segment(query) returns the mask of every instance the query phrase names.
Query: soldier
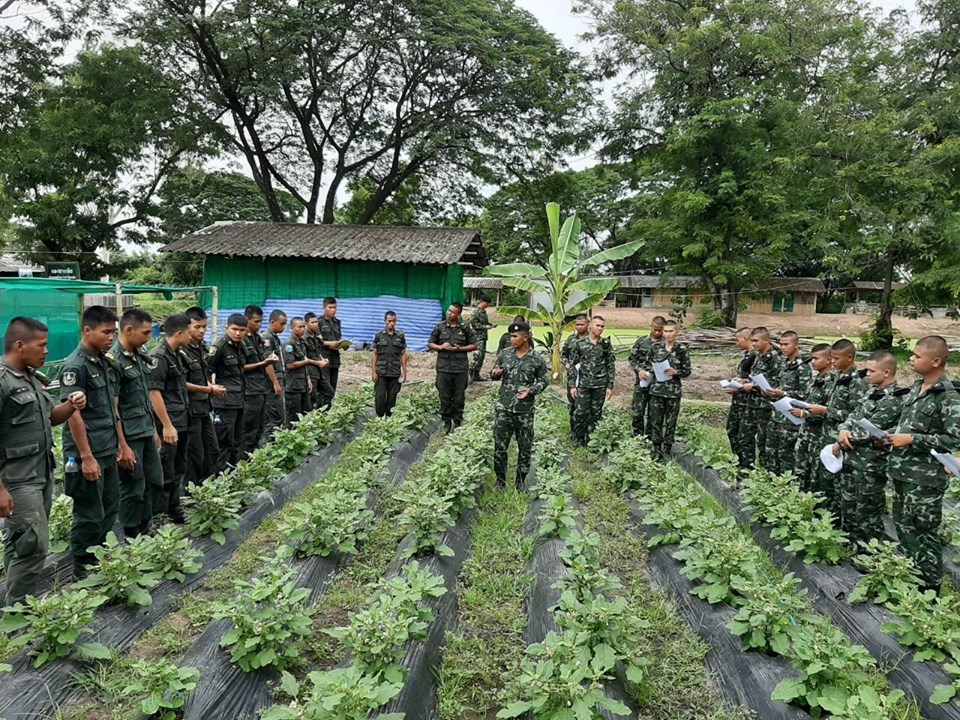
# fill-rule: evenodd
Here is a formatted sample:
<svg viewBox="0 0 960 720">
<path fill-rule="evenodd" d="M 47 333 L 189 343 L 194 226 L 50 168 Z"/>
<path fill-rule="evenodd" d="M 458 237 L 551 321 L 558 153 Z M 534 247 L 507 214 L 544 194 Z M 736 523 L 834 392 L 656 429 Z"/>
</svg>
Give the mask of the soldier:
<svg viewBox="0 0 960 720">
<path fill-rule="evenodd" d="M 638 436 L 644 434 L 648 412 L 649 396 L 649 379 L 641 380 L 640 375 L 641 365 L 648 355 L 653 343 L 660 341 L 663 336 L 663 330 L 666 320 L 661 316 L 655 316 L 651 321 L 650 332 L 648 336 L 638 338 L 633 345 L 628 362 L 635 375 L 635 383 L 632 401 L 632 421 L 633 435 Z"/>
<path fill-rule="evenodd" d="M 498 488 L 505 488 L 509 445 L 513 436 L 517 438 L 518 454 L 515 482 L 518 489 L 523 486 L 529 473 L 534 432 L 535 397 L 548 386 L 548 371 L 544 359 L 530 347 L 530 326 L 525 322 L 511 324 L 508 329 L 511 335 L 511 349 L 500 351 L 491 374 L 492 379 L 502 381 L 495 409 L 494 432 L 494 469 Z"/>
<path fill-rule="evenodd" d="M 788 331 L 781 334 L 779 343 L 784 362 L 777 388 L 763 393 L 764 397 L 775 400 L 787 397 L 798 399 L 810 382 L 811 373 L 809 362 L 801 358 L 799 351 L 799 339 L 796 332 Z M 770 470 L 778 474 L 795 471 L 795 450 L 800 428 L 782 414 L 778 412 L 773 415 L 767 436 L 767 455 L 770 459 L 771 465 Z"/>
<path fill-rule="evenodd" d="M 160 453 L 163 470 L 163 493 L 155 512 L 165 512 L 174 523 L 182 524 L 187 521 L 181 505 L 181 485 L 186 466 L 187 440 L 189 436 L 190 422 L 187 382 L 187 369 L 179 351 L 190 341 L 190 319 L 184 314 L 176 314 L 167 318 L 164 324 L 165 337 L 152 349 L 151 356 L 155 362 L 151 373 L 150 396 L 158 429 L 161 434 L 162 444 Z"/>
<path fill-rule="evenodd" d="M 737 456 L 740 468 L 745 469 L 749 468 L 747 453 L 741 448 L 740 443 L 743 422 L 745 421 L 748 406 L 749 394 L 742 389 L 730 388 L 724 391 L 731 396 L 731 403 L 726 424 L 726 432 L 732 452 Z M 752 349 L 752 344 L 750 340 L 751 328 L 741 328 L 736 332 L 735 339 L 737 347 L 742 353 L 734 378 L 742 385 L 747 383 L 756 357 Z"/>
<path fill-rule="evenodd" d="M 187 370 L 187 387 L 190 406 L 190 427 L 187 443 L 186 469 L 183 480 L 184 489 L 188 492 L 192 485 L 201 484 L 214 473 L 219 459 L 219 447 L 212 417 L 211 397 L 222 398 L 226 397 L 226 389 L 221 385 L 211 383 L 208 362 L 209 349 L 204 340 L 207 329 L 207 315 L 202 308 L 195 306 L 184 311 L 191 321 L 189 332 L 190 340 L 180 351 Z"/>
<path fill-rule="evenodd" d="M 323 364 L 319 361 L 324 360 L 322 353 L 322 345 L 323 341 L 319 334 L 319 319 L 315 313 L 309 312 L 304 315 L 306 326 L 305 342 L 307 349 L 307 357 L 314 362 L 306 368 L 312 385 L 310 393 L 310 409 L 318 409 L 320 405 L 319 399 L 321 395 L 333 397 L 332 390 L 320 391 L 325 382 L 322 372 Z"/>
<path fill-rule="evenodd" d="M 575 372 L 571 371 L 570 355 L 573 347 L 577 340 L 584 339 L 588 336 L 590 319 L 585 313 L 575 315 L 574 322 L 574 333 L 566 341 L 561 349 L 561 361 L 564 367 L 566 375 L 566 389 L 571 436 L 573 432 L 574 422 L 575 401 L 571 392 L 575 378 Z M 520 322 L 524 321 L 522 316 L 518 316 Z M 519 320 L 515 319 L 515 324 Z"/>
<path fill-rule="evenodd" d="M 741 467 L 752 468 L 758 460 L 761 467 L 772 470 L 774 463 L 769 453 L 766 440 L 773 412 L 771 403 L 763 396 L 760 388 L 751 382 L 746 382 L 742 388 L 748 395 L 746 416 L 740 427 L 739 445 L 746 459 L 741 461 Z M 758 327 L 751 332 L 750 339 L 755 355 L 755 359 L 750 373 L 754 376 L 762 374 L 772 387 L 776 387 L 782 372 L 782 359 L 772 344 L 769 332 L 766 327 Z"/>
<path fill-rule="evenodd" d="M 65 467 L 64 490 L 74 501 L 70 544 L 75 578 L 81 579 L 87 576 L 87 566 L 96 560 L 88 548 L 102 544 L 113 527 L 119 510 L 118 439 L 118 424 L 115 386 L 110 365 L 104 354 L 112 347 L 115 338 L 117 317 L 111 310 L 102 306 L 92 306 L 85 309 L 81 319 L 82 338 L 78 347 L 64 362 L 61 378 L 61 400 L 68 400 L 71 395 L 79 390 L 86 395 L 86 405 L 83 410 L 70 416 L 63 434 L 63 452 L 68 465 L 76 464 L 77 470 Z"/>
<path fill-rule="evenodd" d="M 375 409 L 378 417 L 389 417 L 392 413 L 402 383 L 407 381 L 407 362 L 406 341 L 404 333 L 396 328 L 397 316 L 395 312 L 389 311 L 384 315 L 385 329 L 376 334 L 373 341 L 372 378 L 375 384 Z"/>
<path fill-rule="evenodd" d="M 271 440 L 277 429 L 288 427 L 288 422 L 285 399 L 283 393 L 286 382 L 285 367 L 282 357 L 282 344 L 279 336 L 284 332 L 287 321 L 287 316 L 282 310 L 274 309 L 269 317 L 268 333 L 264 335 L 265 351 L 278 355 L 278 360 L 274 365 L 273 369 L 276 380 L 273 395 L 267 396 L 265 437 Z"/>
<path fill-rule="evenodd" d="M 283 348 L 283 357 L 286 381 L 284 392 L 286 400 L 286 414 L 289 423 L 311 411 L 310 397 L 311 383 L 308 373 L 308 369 L 314 362 L 318 363 L 318 369 L 320 361 L 312 361 L 307 356 L 307 349 L 304 337 L 307 325 L 302 317 L 294 317 L 291 323 L 291 336 Z"/>
<path fill-rule="evenodd" d="M 832 345 L 831 356 L 834 372 L 830 394 L 826 403 L 809 408 L 810 413 L 823 416 L 823 432 L 824 444 L 836 439 L 840 425 L 845 421 L 867 390 L 867 385 L 855 366 L 856 347 L 850 340 L 840 339 Z M 819 472 L 820 485 L 819 490 L 824 496 L 826 500 L 825 506 L 833 513 L 838 526 L 845 528 L 841 512 L 840 499 L 842 492 L 841 486 L 844 477 L 824 472 Z"/>
<path fill-rule="evenodd" d="M 805 391 L 800 399 L 809 404 L 810 408 L 790 410 L 792 415 L 804 419 L 804 424 L 800 428 L 795 454 L 796 462 L 796 473 L 801 491 L 808 492 L 818 491 L 821 484 L 820 476 L 823 471 L 819 458 L 820 450 L 825 443 L 823 429 L 823 421 L 825 413 L 825 405 L 832 390 L 832 361 L 830 344 L 818 344 L 812 347 L 810 363 L 811 367 L 811 378 Z M 818 413 L 810 412 L 812 408 L 818 408 Z M 824 412 L 820 413 L 819 408 L 823 408 Z"/>
<path fill-rule="evenodd" d="M 908 364 L 920 376 L 903 400 L 901 414 L 894 433 L 888 436 L 891 448 L 886 470 L 894 485 L 893 517 L 901 547 L 919 569 L 924 588 L 939 591 L 942 580 L 942 542 L 939 531 L 942 520 L 943 495 L 948 483 L 948 475 L 929 451 L 952 453 L 960 449 L 960 396 L 952 383 L 946 378 L 945 371 L 949 350 L 945 340 L 939 336 L 927 336 L 918 341 Z"/>
<path fill-rule="evenodd" d="M 255 305 L 248 305 L 244 312 L 247 322 L 247 332 L 241 343 L 245 379 L 243 425 L 239 444 L 241 457 L 248 456 L 261 444 L 266 426 L 266 405 L 268 396 L 273 392 L 274 364 L 278 357 L 276 352 L 267 352 L 265 339 L 259 334 L 263 319 L 263 310 Z"/>
<path fill-rule="evenodd" d="M 679 324 L 672 320 L 664 322 L 662 329 L 662 338 L 653 343 L 645 358 L 641 362 L 640 378 L 650 381 L 650 415 L 649 434 L 652 442 L 654 459 L 663 461 L 669 456 L 674 442 L 677 420 L 680 408 L 682 392 L 682 379 L 690 376 L 692 371 L 689 350 L 685 344 L 678 341 Z M 670 366 L 663 372 L 670 378 L 665 381 L 658 381 L 652 365 L 666 361 Z"/>
<path fill-rule="evenodd" d="M 219 454 L 213 474 L 221 473 L 230 465 L 236 465 L 240 458 L 240 442 L 243 424 L 245 378 L 241 345 L 247 331 L 247 320 L 244 315 L 236 313 L 229 316 L 225 335 L 218 339 L 211 348 L 208 358 L 209 369 L 217 384 L 225 387 L 226 393 L 223 397 L 213 396 L 212 402 Z"/>
<path fill-rule="evenodd" d="M 159 440 L 154 423 L 149 389 L 150 377 L 155 361 L 141 349 L 151 338 L 152 320 L 149 314 L 138 308 L 131 308 L 120 317 L 120 332 L 110 352 L 105 355 L 115 370 L 118 390 L 119 440 L 118 468 L 120 493 L 119 520 L 126 538 L 132 538 L 148 531 L 155 505 L 163 489 L 164 477 L 158 447 Z"/>
<path fill-rule="evenodd" d="M 43 567 L 49 544 L 49 516 L 53 497 L 54 467 L 52 426 L 63 423 L 78 410 L 83 410 L 87 400 L 82 392 L 73 391 L 62 404 L 56 405 L 36 376 L 36 370 L 43 365 L 47 354 L 48 327 L 35 319 L 15 316 L 7 326 L 4 337 L 4 355 L 0 362 L 0 518 L 4 518 L 4 568 L 7 579 L 6 606 L 12 605 L 36 593 L 36 580 Z"/>
<path fill-rule="evenodd" d="M 318 326 L 321 339 L 321 357 L 328 361 L 327 365 L 321 368 L 322 383 L 318 393 L 318 403 L 320 407 L 330 409 L 337 389 L 340 364 L 341 366 L 340 350 L 343 345 L 341 322 L 336 316 L 337 312 L 337 302 L 335 297 L 325 297 L 324 302 L 324 310 L 323 315 L 319 320 Z"/>
<path fill-rule="evenodd" d="M 497 355 L 503 350 L 511 347 L 511 337 L 509 332 L 503 332 L 498 343 Z M 512 324 L 522 323 L 526 323 L 527 321 L 523 315 L 516 315 L 513 319 Z"/>
<path fill-rule="evenodd" d="M 602 415 L 604 403 L 612 397 L 615 379 L 615 355 L 609 339 L 601 337 L 606 323 L 602 316 L 594 316 L 590 323 L 588 336 L 575 342 L 570 352 L 570 362 L 574 376 L 574 385 L 570 392 L 575 402 L 573 435 L 575 444 L 582 447 L 588 443 L 589 437 Z"/>
<path fill-rule="evenodd" d="M 897 364 L 895 356 L 886 351 L 876 351 L 867 360 L 866 379 L 871 389 L 840 426 L 834 452 L 838 457 L 843 447 L 846 451 L 841 474 L 846 476 L 841 483 L 840 509 L 852 542 L 868 542 L 872 539 L 883 540 L 885 533 L 883 520 L 886 509 L 885 489 L 887 482 L 886 466 L 889 453 L 889 445 L 885 440 L 873 439 L 856 421 L 867 419 L 881 430 L 888 431 L 895 428 L 900 415 L 903 397 L 911 391 L 907 388 L 898 389 L 896 383 Z"/>
<path fill-rule="evenodd" d="M 490 323 L 487 313 L 487 309 L 491 303 L 491 298 L 486 295 L 481 295 L 479 304 L 471 318 L 470 323 L 474 330 L 477 340 L 477 349 L 474 353 L 470 371 L 470 378 L 474 381 L 482 381 L 481 372 L 486 352 L 486 345 L 488 337 L 488 331 L 496 327 Z"/>
<path fill-rule="evenodd" d="M 449 433 L 462 423 L 465 398 L 465 390 L 468 383 L 469 353 L 477 348 L 474 329 L 469 325 L 461 322 L 462 304 L 454 301 L 448 308 L 446 321 L 435 325 L 428 342 L 428 349 L 437 353 L 436 371 L 437 375 L 436 384 L 440 400 L 440 412 L 445 428 L 445 432 Z"/>
</svg>

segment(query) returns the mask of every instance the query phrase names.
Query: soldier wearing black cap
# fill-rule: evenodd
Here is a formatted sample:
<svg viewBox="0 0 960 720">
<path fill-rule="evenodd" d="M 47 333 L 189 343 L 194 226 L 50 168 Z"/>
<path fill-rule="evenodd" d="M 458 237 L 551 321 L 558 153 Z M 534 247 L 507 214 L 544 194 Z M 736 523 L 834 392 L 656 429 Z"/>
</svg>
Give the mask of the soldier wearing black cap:
<svg viewBox="0 0 960 720">
<path fill-rule="evenodd" d="M 495 409 L 494 436 L 494 468 L 498 487 L 505 487 L 509 445 L 512 437 L 516 436 L 518 447 L 518 461 L 515 481 L 518 487 L 522 486 L 529 472 L 534 432 L 535 396 L 543 391 L 548 385 L 548 371 L 544 359 L 530 347 L 530 326 L 525 322 L 515 322 L 509 326 L 511 348 L 500 351 L 494 368 L 491 373 L 491 379 L 502 381 Z"/>
</svg>

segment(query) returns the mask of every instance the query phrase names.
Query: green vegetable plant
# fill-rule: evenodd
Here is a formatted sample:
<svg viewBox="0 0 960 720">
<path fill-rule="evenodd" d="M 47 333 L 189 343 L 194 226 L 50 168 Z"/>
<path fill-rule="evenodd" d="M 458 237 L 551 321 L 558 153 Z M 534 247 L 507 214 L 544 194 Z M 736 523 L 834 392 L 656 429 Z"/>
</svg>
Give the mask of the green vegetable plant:
<svg viewBox="0 0 960 720">
<path fill-rule="evenodd" d="M 590 436 L 588 447 L 592 452 L 599 454 L 606 454 L 615 450 L 623 438 L 622 427 L 630 423 L 629 416 L 623 412 L 605 412 Z"/>
<path fill-rule="evenodd" d="M 109 532 L 103 545 L 91 549 L 98 562 L 90 575 L 76 584 L 77 588 L 94 588 L 105 595 L 112 602 L 123 602 L 130 606 L 150 606 L 153 601 L 149 591 L 158 584 L 161 578 L 161 573 L 151 569 L 151 564 L 145 551 L 145 538 L 139 536 L 122 545 L 113 532 Z"/>
<path fill-rule="evenodd" d="M 800 589 L 798 580 L 790 573 L 775 580 L 748 581 L 742 584 L 741 589 L 746 600 L 740 606 L 736 615 L 727 625 L 731 633 L 741 638 L 745 648 L 765 652 L 772 652 L 785 657 L 788 653 L 794 629 L 801 623 L 814 622 L 814 617 L 809 612 L 809 601 Z"/>
<path fill-rule="evenodd" d="M 912 560 L 903 554 L 898 544 L 891 542 L 883 542 L 873 539 L 867 544 L 861 544 L 861 551 L 854 559 L 855 564 L 865 573 L 847 599 L 853 604 L 869 600 L 881 605 L 889 605 L 894 604 L 907 593 L 910 588 L 916 588 L 920 581 L 919 574 Z"/>
<path fill-rule="evenodd" d="M 154 661 L 140 659 L 134 662 L 131 668 L 132 677 L 121 693 L 122 698 L 140 698 L 139 704 L 140 710 L 146 716 L 163 720 L 175 720 L 178 712 L 184 705 L 190 694 L 197 686 L 200 676 L 199 670 L 189 667 L 182 668 L 169 661 L 163 659 Z"/>
<path fill-rule="evenodd" d="M 138 538 L 139 552 L 148 571 L 158 573 L 162 579 L 183 583 L 189 575 L 199 572 L 202 566 L 198 559 L 203 556 L 177 525 L 168 524 L 161 527 L 151 536 L 142 536 Z"/>
<path fill-rule="evenodd" d="M 183 504 L 189 508 L 188 525 L 192 537 L 209 536 L 217 543 L 222 545 L 226 542 L 225 531 L 240 527 L 238 522 L 245 492 L 231 488 L 229 477 L 223 475 L 210 479 L 201 485 L 194 488 L 190 497 L 183 500 Z"/>
<path fill-rule="evenodd" d="M 59 495 L 52 501 L 50 516 L 48 521 L 49 533 L 49 553 L 58 553 L 66 551 L 69 546 L 70 530 L 72 525 L 73 505 L 73 499 L 66 495 Z"/>
<path fill-rule="evenodd" d="M 231 620 L 233 626 L 222 638 L 220 646 L 231 649 L 231 660 L 246 672 L 264 667 L 271 667 L 281 670 L 301 652 L 304 637 L 309 634 L 312 624 L 307 605 L 310 592 L 309 588 L 297 588 L 295 581 L 296 573 L 275 556 L 269 563 L 263 573 L 250 580 L 239 580 L 234 584 L 235 598 L 215 606 L 214 618 Z"/>
<path fill-rule="evenodd" d="M 544 500 L 542 510 L 539 518 L 541 535 L 556 535 L 562 537 L 576 528 L 577 513 L 574 507 L 572 494 L 562 493 L 548 495 Z"/>
<path fill-rule="evenodd" d="M 735 521 L 731 518 L 725 518 L 728 531 L 722 534 L 705 535 L 693 541 L 682 540 L 680 550 L 674 553 L 674 558 L 685 562 L 680 574 L 689 579 L 701 580 L 701 584 L 695 587 L 692 592 L 712 604 L 722 602 L 737 606 L 747 582 L 758 577 L 760 573 L 760 557 L 762 552 L 751 540 L 734 531 Z"/>
<path fill-rule="evenodd" d="M 914 588 L 907 588 L 890 607 L 898 619 L 883 625 L 881 629 L 896 636 L 901 644 L 914 650 L 915 662 L 930 660 L 942 663 L 948 660 L 960 661 L 960 595 L 947 591 L 939 595 L 934 590 L 924 591 Z"/>
<path fill-rule="evenodd" d="M 328 492 L 312 500 L 295 504 L 293 513 L 279 525 L 279 529 L 296 548 L 297 553 L 303 556 L 328 556 L 334 551 L 347 555 L 356 553 L 358 543 L 365 539 L 367 530 L 373 518 L 373 514 L 366 506 L 365 495 L 355 492 L 350 492 L 341 489 Z"/>
<path fill-rule="evenodd" d="M 294 698 L 289 704 L 273 706 L 261 715 L 261 720 L 367 720 L 370 715 L 396 696 L 402 688 L 402 682 L 364 673 L 357 665 L 325 672 L 312 672 L 307 676 L 312 686 L 306 697 L 302 697 L 305 689 L 293 676 L 286 672 L 282 674 L 280 687 L 282 692 Z M 376 714 L 373 720 L 403 720 L 403 714 L 398 713 Z"/>
<path fill-rule="evenodd" d="M 110 659 L 109 649 L 98 643 L 86 642 L 77 644 L 80 638 L 93 632 L 89 626 L 96 609 L 109 600 L 107 596 L 84 589 L 72 589 L 61 593 L 54 593 L 41 597 L 28 596 L 25 601 L 3 609 L 3 616 L 0 620 L 0 631 L 10 634 L 20 633 L 8 638 L 8 647 L 19 648 L 34 643 L 35 669 L 52 660 L 67 657 L 76 649 L 80 657 L 87 659 Z"/>
</svg>

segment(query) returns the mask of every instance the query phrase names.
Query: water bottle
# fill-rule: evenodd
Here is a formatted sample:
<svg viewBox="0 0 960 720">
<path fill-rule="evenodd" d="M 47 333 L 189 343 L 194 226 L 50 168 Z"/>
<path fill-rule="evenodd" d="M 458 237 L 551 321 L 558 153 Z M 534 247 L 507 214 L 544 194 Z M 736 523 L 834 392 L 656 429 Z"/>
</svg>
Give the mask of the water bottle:
<svg viewBox="0 0 960 720">
<path fill-rule="evenodd" d="M 79 466 L 77 462 L 75 457 L 69 457 L 66 462 L 64 469 L 65 473 L 75 473 L 79 471 Z"/>
<path fill-rule="evenodd" d="M 214 414 L 214 418 L 213 420 L 214 424 L 222 424 L 222 421 L 221 414 L 218 412 Z"/>
</svg>

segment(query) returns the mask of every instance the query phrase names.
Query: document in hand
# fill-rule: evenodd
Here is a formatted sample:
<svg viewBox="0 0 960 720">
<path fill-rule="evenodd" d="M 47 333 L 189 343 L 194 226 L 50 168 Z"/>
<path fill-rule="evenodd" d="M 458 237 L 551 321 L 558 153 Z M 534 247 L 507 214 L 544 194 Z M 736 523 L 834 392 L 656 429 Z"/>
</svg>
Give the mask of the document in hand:
<svg viewBox="0 0 960 720">
<path fill-rule="evenodd" d="M 732 379 L 730 380 L 722 380 L 720 383 L 722 388 L 728 389 L 732 389 L 737 390 L 742 388 L 742 384 Z"/>
<path fill-rule="evenodd" d="M 773 389 L 763 374 L 752 375 L 751 378 L 752 382 L 759 387 L 764 391 L 769 391 Z"/>
<path fill-rule="evenodd" d="M 811 404 L 801 400 L 793 398 L 788 398 L 792 405 L 798 408 L 804 409 L 808 409 L 811 405 Z"/>
<path fill-rule="evenodd" d="M 651 383 L 651 379 L 649 375 L 646 379 L 640 379 L 639 382 L 639 386 L 642 388 L 648 388 Z"/>
<path fill-rule="evenodd" d="M 960 477 L 960 459 L 946 453 L 939 453 L 935 450 L 931 450 L 931 454 L 946 468 L 947 472 L 954 476 Z"/>
<path fill-rule="evenodd" d="M 801 425 L 805 423 L 805 419 L 793 416 L 790 412 L 794 408 L 789 397 L 785 397 L 773 403 L 773 407 L 782 414 L 795 425 Z"/>
<path fill-rule="evenodd" d="M 825 446 L 820 453 L 820 460 L 826 470 L 832 474 L 836 474 L 842 469 L 843 461 L 843 455 L 842 451 L 838 457 L 833 454 L 833 445 L 832 443 Z"/>
<path fill-rule="evenodd" d="M 882 430 L 870 421 L 866 419 L 860 419 L 856 421 L 858 426 L 867 431 L 869 436 L 875 438 L 885 438 L 888 434 L 887 432 Z"/>
<path fill-rule="evenodd" d="M 654 362 L 652 367 L 658 382 L 665 382 L 670 380 L 670 376 L 666 374 L 666 370 L 670 369 L 670 365 L 668 361 Z"/>
</svg>

